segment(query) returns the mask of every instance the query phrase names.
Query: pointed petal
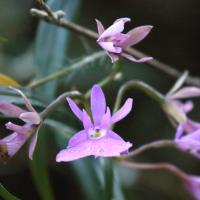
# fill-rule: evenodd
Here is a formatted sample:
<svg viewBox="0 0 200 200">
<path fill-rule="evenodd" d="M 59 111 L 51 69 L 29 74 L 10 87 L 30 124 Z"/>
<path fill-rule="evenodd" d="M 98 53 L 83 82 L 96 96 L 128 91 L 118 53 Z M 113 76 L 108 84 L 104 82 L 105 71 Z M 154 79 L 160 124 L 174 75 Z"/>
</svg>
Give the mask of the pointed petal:
<svg viewBox="0 0 200 200">
<path fill-rule="evenodd" d="M 112 63 L 118 60 L 119 60 L 119 55 L 114 53 L 108 52 L 106 53 L 108 54 L 112 61 Z"/>
<path fill-rule="evenodd" d="M 10 122 L 9 122 L 5 124 L 6 128 L 18 133 L 21 134 L 28 135 L 26 134 L 30 131 L 29 130 L 28 128 L 24 126 L 20 126 Z"/>
<path fill-rule="evenodd" d="M 188 176 L 187 180 L 185 182 L 185 186 L 190 193 L 194 196 L 196 200 L 200 200 L 200 177 L 194 176 Z"/>
<path fill-rule="evenodd" d="M 106 114 L 103 115 L 101 122 L 101 129 L 107 130 L 105 131 L 107 132 L 109 130 L 110 124 L 111 115 L 109 107 L 107 107 L 107 111 Z"/>
<path fill-rule="evenodd" d="M 184 125 L 183 124 L 179 124 L 178 129 L 177 127 L 177 131 L 175 135 L 175 140 L 179 139 L 182 135 L 184 130 Z"/>
<path fill-rule="evenodd" d="M 179 91 L 175 93 L 170 96 L 170 99 L 185 98 L 196 97 L 200 96 L 200 88 L 194 87 L 185 87 L 179 90 Z"/>
<path fill-rule="evenodd" d="M 8 116 L 15 117 L 19 117 L 22 113 L 27 112 L 18 107 L 9 103 L 5 102 L 0 102 L 0 112 Z"/>
<path fill-rule="evenodd" d="M 97 25 L 99 36 L 101 36 L 101 35 L 105 30 L 101 22 L 97 20 L 96 19 Z"/>
<path fill-rule="evenodd" d="M 163 106 L 164 110 L 175 119 L 178 123 L 185 124 L 187 119 L 186 115 L 181 108 L 172 101 L 166 101 L 164 105 Z"/>
<path fill-rule="evenodd" d="M 114 24 L 122 20 L 125 24 L 127 22 L 130 21 L 132 20 L 129 18 L 120 18 L 116 20 L 113 24 Z"/>
<path fill-rule="evenodd" d="M 91 120 L 89 116 L 83 108 L 83 125 L 86 132 L 88 133 L 90 129 L 93 129 L 93 123 L 92 125 Z"/>
<path fill-rule="evenodd" d="M 120 154 L 128 149 L 132 146 L 132 144 L 128 142 L 124 142 L 117 140 L 112 140 L 114 139 L 104 137 L 104 138 L 99 139 L 95 140 L 91 140 L 78 146 L 63 150 L 59 152 L 56 158 L 57 163 L 58 162 L 65 161 L 65 162 L 75 160 L 84 157 L 92 155 L 97 156 L 107 157 L 120 156 Z"/>
<path fill-rule="evenodd" d="M 37 140 L 39 130 L 42 125 L 42 121 L 39 126 L 37 128 L 36 132 L 32 138 L 31 141 L 29 148 L 29 158 L 32 159 L 33 159 L 33 155 L 35 148 Z"/>
<path fill-rule="evenodd" d="M 187 153 L 194 154 L 196 156 L 195 154 L 197 154 L 197 151 L 200 150 L 200 142 L 190 139 L 185 139 L 183 140 L 182 139 L 174 141 L 176 142 L 177 147 L 184 151 L 189 152 Z"/>
<path fill-rule="evenodd" d="M 24 112 L 26 113 L 22 113 L 19 117 L 20 119 L 29 124 L 34 124 L 38 125 L 41 121 L 40 115 L 38 113 L 34 112 Z"/>
<path fill-rule="evenodd" d="M 181 140 L 188 140 L 189 139 L 194 140 L 199 142 L 200 145 L 200 142 L 200 129 L 197 129 L 197 130 L 193 132 L 182 137 Z M 200 147 L 199 145 L 199 150 L 200 148 Z"/>
<path fill-rule="evenodd" d="M 199 129 L 200 129 L 200 123 L 193 121 L 189 119 L 187 119 L 187 122 L 184 126 L 184 128 L 187 133 L 191 133 Z"/>
<path fill-rule="evenodd" d="M 32 112 L 36 112 L 32 106 L 29 101 L 23 93 L 19 90 L 15 88 L 11 87 L 9 87 L 19 93 L 22 97 L 27 108 Z"/>
<path fill-rule="evenodd" d="M 71 100 L 68 96 L 67 99 L 67 100 L 71 109 L 73 112 L 77 117 L 78 118 L 82 121 L 83 121 L 83 113 L 82 112 L 74 102 L 75 101 Z"/>
<path fill-rule="evenodd" d="M 103 32 L 97 41 L 97 43 L 100 39 L 108 37 L 113 36 L 120 33 L 124 30 L 124 24 L 123 20 L 121 20 L 111 26 Z"/>
<path fill-rule="evenodd" d="M 177 91 L 184 83 L 184 82 L 188 75 L 188 71 L 185 71 L 175 83 L 173 87 L 171 89 L 167 94 L 166 96 L 168 96 Z"/>
<path fill-rule="evenodd" d="M 113 42 L 98 42 L 99 45 L 105 50 L 109 52 L 118 53 L 119 53 L 123 50 L 119 47 L 114 47 L 114 46 Z"/>
<path fill-rule="evenodd" d="M 109 130 L 107 135 L 108 135 L 109 138 L 116 140 L 123 141 L 124 143 L 124 141 L 119 135 L 114 132 L 110 130 Z M 120 153 L 124 154 L 128 154 L 129 153 L 128 150 L 126 150 Z"/>
<path fill-rule="evenodd" d="M 122 107 L 112 116 L 111 120 L 111 124 L 116 123 L 116 122 L 121 120 L 122 119 L 127 115 L 128 115 L 132 108 L 133 99 L 130 98 L 128 99 L 127 100 L 123 106 L 124 107 Z"/>
<path fill-rule="evenodd" d="M 129 39 L 128 39 L 123 43 L 121 44 L 121 48 L 124 49 L 125 49 L 139 42 L 145 38 L 153 27 L 151 26 L 140 26 L 142 27 L 138 27 L 128 32 L 127 34 L 130 35 Z"/>
<path fill-rule="evenodd" d="M 141 62 L 145 62 L 149 60 L 152 60 L 154 58 L 150 57 L 145 57 L 138 60 L 131 56 L 131 55 L 121 52 L 120 55 L 123 56 L 132 61 L 140 63 Z"/>
<path fill-rule="evenodd" d="M 86 142 L 89 138 L 87 132 L 84 130 L 83 130 L 79 132 L 74 135 L 70 140 L 68 146 L 68 148 L 76 146 L 81 144 L 82 143 Z"/>
<path fill-rule="evenodd" d="M 103 92 L 101 88 L 97 85 L 94 85 L 91 92 L 91 108 L 94 124 L 95 126 L 99 125 L 100 126 L 102 118 L 105 113 L 106 105 L 105 97 Z"/>
</svg>

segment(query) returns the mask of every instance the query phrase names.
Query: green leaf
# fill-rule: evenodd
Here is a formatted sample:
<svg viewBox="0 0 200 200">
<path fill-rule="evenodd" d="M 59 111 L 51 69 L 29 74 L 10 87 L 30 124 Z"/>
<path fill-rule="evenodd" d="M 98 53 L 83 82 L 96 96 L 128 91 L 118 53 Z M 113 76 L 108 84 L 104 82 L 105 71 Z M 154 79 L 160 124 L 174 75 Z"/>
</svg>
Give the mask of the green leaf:
<svg viewBox="0 0 200 200">
<path fill-rule="evenodd" d="M 63 64 L 64 58 L 66 55 L 66 48 L 68 44 L 69 40 L 69 31 L 59 27 L 47 23 L 41 20 L 40 22 L 37 34 L 36 43 L 36 60 L 39 67 L 39 72 L 37 78 L 42 78 L 54 73 L 61 69 Z M 47 3 L 52 10 L 53 11 L 62 10 L 67 13 L 64 18 L 70 21 L 74 18 L 79 6 L 80 0 L 48 0 Z M 40 87 L 44 92 L 50 96 L 54 95 L 56 89 L 57 79 L 46 84 Z"/>
<path fill-rule="evenodd" d="M 48 171 L 46 159 L 47 158 L 46 151 L 46 139 L 45 128 L 44 125 L 40 131 L 41 134 L 38 134 L 37 146 L 34 153 L 33 158 L 33 160 L 30 160 L 30 166 L 32 174 L 34 180 L 39 193 L 43 200 L 53 200 L 55 199 L 54 196 L 50 182 L 48 174 Z"/>
<path fill-rule="evenodd" d="M 6 200 L 19 200 L 19 199 L 15 197 L 11 194 L 4 188 L 2 184 L 0 184 L 0 196 L 4 198 Z"/>
<path fill-rule="evenodd" d="M 43 93 L 42 95 L 41 93 L 34 90 L 24 88 L 20 87 L 18 87 L 25 95 L 28 99 L 34 108 L 35 106 L 42 107 L 46 107 L 49 103 L 50 105 L 51 99 L 45 97 Z M 0 86 L 0 101 L 2 101 L 11 103 L 19 105 L 24 105 L 24 102 L 20 94 L 6 86 Z"/>
</svg>

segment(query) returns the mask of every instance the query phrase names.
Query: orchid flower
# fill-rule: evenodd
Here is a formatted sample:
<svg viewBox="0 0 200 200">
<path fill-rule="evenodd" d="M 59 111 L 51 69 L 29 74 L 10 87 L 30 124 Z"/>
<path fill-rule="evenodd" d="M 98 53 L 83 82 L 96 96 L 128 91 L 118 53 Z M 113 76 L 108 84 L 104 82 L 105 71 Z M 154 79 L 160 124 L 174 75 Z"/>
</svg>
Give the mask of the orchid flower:
<svg viewBox="0 0 200 200">
<path fill-rule="evenodd" d="M 144 39 L 148 34 L 152 28 L 152 26 L 146 25 L 148 26 L 143 26 L 133 29 L 126 34 L 124 34 L 120 33 L 124 30 L 124 23 L 131 21 L 129 18 L 120 18 L 115 21 L 112 26 L 105 30 L 103 26 L 100 21 L 96 20 L 97 21 L 97 25 L 99 36 L 100 36 L 97 41 L 100 46 L 105 50 L 107 51 L 107 53 L 113 62 L 117 61 L 119 58 L 119 56 L 123 56 L 134 62 L 144 62 L 152 59 L 152 57 L 145 57 L 141 59 L 138 60 L 133 57 L 130 55 L 123 52 L 122 51 Z"/>
<path fill-rule="evenodd" d="M 193 195 L 193 198 L 194 196 L 196 200 L 200 200 L 200 177 L 196 176 L 188 176 L 185 182 L 185 186 L 189 192 Z"/>
<path fill-rule="evenodd" d="M 84 109 L 82 112 L 73 101 L 69 97 L 67 100 L 71 109 L 74 113 L 83 123 L 84 129 L 73 136 L 69 141 L 68 148 L 63 150 L 59 152 L 56 158 L 56 162 L 66 161 L 70 161 L 78 159 L 84 157 L 92 155 L 96 157 L 100 156 L 107 157 L 120 156 L 120 153 L 128 153 L 128 149 L 133 145 L 129 142 L 125 142 L 119 135 L 109 129 L 110 125 L 122 119 L 130 112 L 132 108 L 132 104 L 133 100 L 129 98 L 125 103 L 123 107 L 119 110 L 111 117 L 110 110 L 108 106 L 106 111 L 106 103 L 105 98 L 103 92 L 99 86 L 95 85 L 92 89 L 91 94 L 91 108 L 93 120 L 94 124 L 93 125 L 89 116 Z"/>
<path fill-rule="evenodd" d="M 188 75 L 188 72 L 185 72 L 176 82 L 172 88 L 165 96 L 165 101 L 163 105 L 163 108 L 167 114 L 179 123 L 184 124 L 186 124 L 187 120 L 187 118 L 186 113 L 193 108 L 193 104 L 189 102 L 189 103 L 184 106 L 184 110 L 183 108 L 183 104 L 178 100 L 181 99 L 193 97 L 197 97 L 200 96 L 200 88 L 194 87 L 184 87 L 181 89 L 180 89 Z"/>
<path fill-rule="evenodd" d="M 177 148 L 178 148 L 183 151 L 193 155 L 194 156 L 200 159 L 200 129 L 198 129 L 183 136 L 182 135 L 184 131 L 184 124 L 180 124 L 177 129 L 177 131 L 175 135 L 175 141 Z"/>
<path fill-rule="evenodd" d="M 0 158 L 3 162 L 7 162 L 21 147 L 26 141 L 32 133 L 36 130 L 36 132 L 31 141 L 29 151 L 29 157 L 32 159 L 33 154 L 35 147 L 37 139 L 38 132 L 40 127 L 42 123 L 42 120 L 40 116 L 34 109 L 24 94 L 19 90 L 15 88 L 10 88 L 12 89 L 19 93 L 22 97 L 27 108 L 30 112 L 28 112 L 12 104 L 5 102 L 0 102 L 0 112 L 6 115 L 13 117 L 17 117 L 27 123 L 24 126 L 20 126 L 9 122 L 6 124 L 6 128 L 11 130 L 15 132 L 1 140 L 0 141 Z"/>
</svg>

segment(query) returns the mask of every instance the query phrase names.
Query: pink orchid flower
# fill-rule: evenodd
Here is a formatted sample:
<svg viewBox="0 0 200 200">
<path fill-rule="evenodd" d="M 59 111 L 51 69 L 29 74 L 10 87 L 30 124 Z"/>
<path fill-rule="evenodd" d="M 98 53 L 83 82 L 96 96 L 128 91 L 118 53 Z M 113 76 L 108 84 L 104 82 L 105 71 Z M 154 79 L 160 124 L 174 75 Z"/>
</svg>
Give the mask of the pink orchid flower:
<svg viewBox="0 0 200 200">
<path fill-rule="evenodd" d="M 12 104 L 5 102 L 0 102 L 0 112 L 6 115 L 13 117 L 17 117 L 27 123 L 23 126 L 20 126 L 9 122 L 6 124 L 6 128 L 11 130 L 15 132 L 1 140 L 0 141 L 0 159 L 4 162 L 6 163 L 21 147 L 35 130 L 36 132 L 31 141 L 29 151 L 29 157 L 32 159 L 33 154 L 35 147 L 37 139 L 38 132 L 40 127 L 42 123 L 42 120 L 40 116 L 34 109 L 24 94 L 19 90 L 15 88 L 11 88 L 14 90 L 19 93 L 22 97 L 27 108 L 30 112 L 28 112 Z"/>
<path fill-rule="evenodd" d="M 152 57 L 145 57 L 141 59 L 138 60 L 133 57 L 130 55 L 123 52 L 122 51 L 144 39 L 148 34 L 152 28 L 153 27 L 148 25 L 139 27 L 133 29 L 126 34 L 124 34 L 120 33 L 124 30 L 124 23 L 125 23 L 131 20 L 128 18 L 121 18 L 116 20 L 112 26 L 105 30 L 103 26 L 100 21 L 96 20 L 99 34 L 100 37 L 97 41 L 100 46 L 105 50 L 107 51 L 107 53 L 113 62 L 117 61 L 119 58 L 119 56 L 123 56 L 134 62 L 144 62 L 152 59 Z"/>
<path fill-rule="evenodd" d="M 187 120 L 187 118 L 186 113 L 188 112 L 192 109 L 193 105 L 190 101 L 186 104 L 185 105 L 178 100 L 181 99 L 195 97 L 199 97 L 200 95 L 200 88 L 195 87 L 191 86 L 187 87 L 182 87 L 184 88 L 180 89 L 188 75 L 188 72 L 185 72 L 177 81 L 172 88 L 165 96 L 165 101 L 163 105 L 163 108 L 167 114 L 171 117 L 177 122 L 182 124 L 186 124 Z"/>
<path fill-rule="evenodd" d="M 68 148 L 63 150 L 59 152 L 56 158 L 56 162 L 66 161 L 70 161 L 78 159 L 84 157 L 92 155 L 96 157 L 101 156 L 106 157 L 120 156 L 120 153 L 128 153 L 128 149 L 132 146 L 132 144 L 124 141 L 121 137 L 114 132 L 109 129 L 111 124 L 115 123 L 123 118 L 131 111 L 132 107 L 132 102 L 133 100 L 129 98 L 125 103 L 123 107 L 119 110 L 111 117 L 110 109 L 107 106 L 107 110 L 105 114 L 106 107 L 106 103 L 105 98 L 103 92 L 99 86 L 95 85 L 92 89 L 91 94 L 91 110 L 94 123 L 93 125 L 89 116 L 84 109 L 82 112 L 73 101 L 69 98 L 67 98 L 70 107 L 74 113 L 83 123 L 84 129 L 73 136 L 69 141 Z"/>
</svg>

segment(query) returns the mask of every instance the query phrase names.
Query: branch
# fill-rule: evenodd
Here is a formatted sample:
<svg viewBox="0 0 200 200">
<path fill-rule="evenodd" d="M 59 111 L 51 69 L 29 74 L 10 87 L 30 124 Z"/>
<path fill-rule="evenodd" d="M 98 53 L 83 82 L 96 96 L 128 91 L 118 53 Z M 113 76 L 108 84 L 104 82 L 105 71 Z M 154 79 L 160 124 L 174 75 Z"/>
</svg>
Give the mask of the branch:
<svg viewBox="0 0 200 200">
<path fill-rule="evenodd" d="M 43 11 L 36 9 L 31 9 L 30 12 L 32 15 L 43 20 L 44 20 L 49 23 L 62 27 L 66 29 L 82 35 L 87 38 L 94 40 L 96 40 L 100 37 L 97 33 L 87 29 L 83 27 L 70 22 L 64 19 L 60 19 L 64 16 L 64 11 L 58 11 L 54 13 L 52 13 L 52 12 L 48 6 L 41 0 L 33 0 L 37 2 L 44 11 Z M 163 63 L 155 59 L 146 62 L 151 68 L 157 70 L 157 71 L 165 74 L 176 79 L 177 78 L 181 76 L 182 72 L 179 71 L 166 64 Z M 133 48 L 127 48 L 127 49 L 123 51 L 131 55 L 136 58 L 149 57 L 149 56 Z M 188 77 L 185 82 L 186 84 L 198 86 L 200 87 L 200 78 L 196 77 L 188 76 Z"/>
<path fill-rule="evenodd" d="M 119 164 L 120 163 L 127 166 L 134 168 L 143 169 L 165 169 L 175 174 L 181 178 L 181 179 L 185 180 L 187 179 L 187 175 L 182 171 L 178 168 L 173 165 L 166 163 L 158 163 L 154 164 L 150 163 L 136 163 L 124 160 L 119 160 Z M 118 161 L 117 159 L 116 161 Z"/>
</svg>

